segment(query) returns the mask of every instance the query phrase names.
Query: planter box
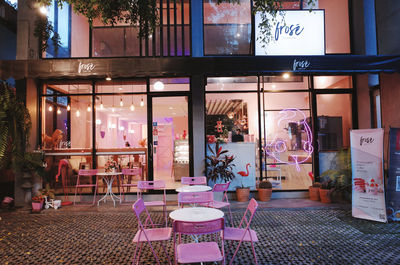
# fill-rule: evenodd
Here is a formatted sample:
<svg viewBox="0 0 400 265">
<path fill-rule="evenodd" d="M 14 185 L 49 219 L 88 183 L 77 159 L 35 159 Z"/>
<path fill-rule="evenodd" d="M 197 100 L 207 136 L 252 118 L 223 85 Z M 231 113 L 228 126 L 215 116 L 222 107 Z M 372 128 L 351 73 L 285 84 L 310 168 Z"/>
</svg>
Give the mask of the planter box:
<svg viewBox="0 0 400 265">
<path fill-rule="evenodd" d="M 320 197 L 322 203 L 331 203 L 330 192 L 330 190 L 328 189 L 319 189 Z"/>
<path fill-rule="evenodd" d="M 272 188 L 270 189 L 258 189 L 259 200 L 265 202 L 270 200 L 272 193 Z"/>
<path fill-rule="evenodd" d="M 32 212 L 37 213 L 41 212 L 43 206 L 43 202 L 32 202 Z"/>
<path fill-rule="evenodd" d="M 310 200 L 317 201 L 321 200 L 320 199 L 320 191 L 319 193 L 320 188 L 319 187 L 315 187 L 311 186 L 309 188 L 309 194 Z"/>
<path fill-rule="evenodd" d="M 247 202 L 249 200 L 250 188 L 237 188 L 236 191 L 237 201 L 242 202 Z"/>
</svg>

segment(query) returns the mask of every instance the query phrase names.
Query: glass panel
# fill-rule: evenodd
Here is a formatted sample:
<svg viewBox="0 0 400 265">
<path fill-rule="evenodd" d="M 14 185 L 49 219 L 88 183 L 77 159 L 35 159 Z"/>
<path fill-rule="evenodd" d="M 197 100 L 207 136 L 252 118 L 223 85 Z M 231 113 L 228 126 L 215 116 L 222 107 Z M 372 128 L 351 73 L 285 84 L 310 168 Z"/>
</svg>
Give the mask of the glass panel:
<svg viewBox="0 0 400 265">
<path fill-rule="evenodd" d="M 236 177 L 231 181 L 230 190 L 235 190 L 237 186 L 246 186 L 255 189 L 256 181 L 259 177 L 258 138 L 258 115 L 257 93 L 231 93 L 215 94 L 206 94 L 206 129 L 207 145 L 214 151 L 216 141 L 222 144 L 223 150 L 228 150 L 227 156 L 234 156 L 233 166 L 233 171 Z M 240 171 L 243 171 L 246 177 L 241 177 Z M 207 148 L 207 155 L 211 155 L 209 148 Z M 257 85 L 255 82 L 253 89 L 256 89 Z M 210 181 L 209 186 L 215 184 Z"/>
<path fill-rule="evenodd" d="M 309 93 L 307 92 L 295 92 L 291 93 L 264 93 L 265 106 L 265 110 L 280 110 L 288 108 L 303 109 L 309 109 Z"/>
<path fill-rule="evenodd" d="M 314 88 L 318 89 L 322 89 L 347 88 L 352 88 L 353 86 L 352 81 L 352 77 L 350 76 L 314 76 Z"/>
<path fill-rule="evenodd" d="M 152 78 L 154 79 L 150 79 L 150 91 L 155 92 L 178 91 L 190 91 L 190 79 L 188 78 L 162 78 L 158 79 Z"/>
<path fill-rule="evenodd" d="M 218 5 L 216 0 L 209 0 L 204 2 L 204 50 L 206 55 L 222 54 L 226 55 L 235 54 L 251 54 L 251 9 L 249 0 L 239 0 L 240 4 L 222 3 Z"/>
<path fill-rule="evenodd" d="M 42 90 L 43 95 L 59 95 L 78 94 L 88 94 L 92 93 L 92 85 L 89 83 L 84 83 L 76 82 L 72 83 L 54 82 L 50 82 L 52 83 L 48 83 L 43 86 L 43 92 Z"/>
<path fill-rule="evenodd" d="M 295 90 L 308 90 L 309 88 L 308 81 L 308 77 L 306 76 L 295 76 L 285 75 L 283 76 L 264 76 L 262 77 L 265 92 L 266 91 L 274 91 Z"/>
<path fill-rule="evenodd" d="M 189 146 L 188 123 L 188 104 L 186 95 L 179 97 L 171 97 L 153 98 L 153 154 L 154 180 L 164 180 L 168 189 L 174 189 L 180 186 L 181 177 L 189 176 Z"/>
<path fill-rule="evenodd" d="M 249 76 L 251 77 L 213 77 L 207 78 L 207 82 L 206 91 L 229 91 L 242 90 L 257 91 L 257 86 L 258 78 L 253 76 Z"/>
<path fill-rule="evenodd" d="M 123 27 L 104 27 L 102 28 L 93 28 L 92 31 L 93 36 L 92 45 L 93 45 L 92 49 L 92 53 L 94 57 L 116 57 L 125 55 L 125 31 Z"/>
<path fill-rule="evenodd" d="M 96 93 L 134 93 L 141 92 L 145 93 L 146 91 L 146 81 L 144 80 L 128 80 L 124 81 L 104 81 L 96 82 Z"/>
</svg>

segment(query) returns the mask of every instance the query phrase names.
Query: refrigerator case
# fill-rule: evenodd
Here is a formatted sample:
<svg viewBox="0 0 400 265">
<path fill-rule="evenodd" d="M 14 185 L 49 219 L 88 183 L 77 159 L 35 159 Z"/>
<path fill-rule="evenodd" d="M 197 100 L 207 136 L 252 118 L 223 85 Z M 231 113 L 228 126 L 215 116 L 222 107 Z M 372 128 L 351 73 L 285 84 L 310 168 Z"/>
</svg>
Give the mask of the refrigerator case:
<svg viewBox="0 0 400 265">
<path fill-rule="evenodd" d="M 173 172 L 174 180 L 176 181 L 180 181 L 182 177 L 189 176 L 189 144 L 188 140 L 175 140 L 174 145 L 174 151 L 173 168 Z"/>
</svg>

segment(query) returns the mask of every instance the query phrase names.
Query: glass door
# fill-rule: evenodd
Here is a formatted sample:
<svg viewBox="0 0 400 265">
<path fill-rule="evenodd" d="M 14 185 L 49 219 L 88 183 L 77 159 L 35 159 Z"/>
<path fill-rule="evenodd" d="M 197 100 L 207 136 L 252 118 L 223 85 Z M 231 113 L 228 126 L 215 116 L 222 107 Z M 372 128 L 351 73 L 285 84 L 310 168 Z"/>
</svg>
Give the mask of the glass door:
<svg viewBox="0 0 400 265">
<path fill-rule="evenodd" d="M 153 180 L 164 180 L 166 184 L 167 189 L 174 189 L 180 186 L 181 177 L 185 176 L 189 176 L 189 149 L 188 100 L 188 96 L 152 96 L 151 100 L 152 106 L 152 127 L 149 145 L 149 159 L 152 164 Z"/>
</svg>

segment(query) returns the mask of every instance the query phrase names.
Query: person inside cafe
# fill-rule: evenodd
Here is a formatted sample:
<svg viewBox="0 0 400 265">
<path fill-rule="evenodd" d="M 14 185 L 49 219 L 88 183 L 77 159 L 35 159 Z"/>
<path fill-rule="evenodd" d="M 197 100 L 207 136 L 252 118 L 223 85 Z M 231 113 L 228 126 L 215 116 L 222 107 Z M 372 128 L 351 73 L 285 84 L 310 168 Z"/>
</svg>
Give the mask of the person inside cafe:
<svg viewBox="0 0 400 265">
<path fill-rule="evenodd" d="M 235 133 L 232 137 L 232 142 L 243 142 L 244 140 L 244 138 L 242 134 L 241 135 L 241 131 L 238 127 L 238 129 L 236 129 L 236 135 Z"/>
</svg>

